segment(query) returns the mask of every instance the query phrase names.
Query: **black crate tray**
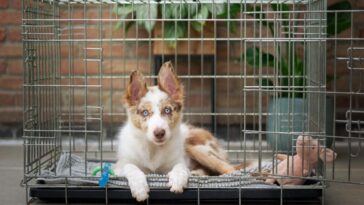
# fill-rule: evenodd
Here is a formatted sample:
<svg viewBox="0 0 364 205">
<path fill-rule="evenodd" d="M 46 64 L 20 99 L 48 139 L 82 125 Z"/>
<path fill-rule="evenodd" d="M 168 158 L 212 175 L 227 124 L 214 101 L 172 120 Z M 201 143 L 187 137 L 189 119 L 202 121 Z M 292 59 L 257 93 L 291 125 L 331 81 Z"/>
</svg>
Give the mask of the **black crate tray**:
<svg viewBox="0 0 364 205">
<path fill-rule="evenodd" d="M 271 204 L 279 203 L 282 195 L 283 204 L 291 203 L 296 204 L 320 204 L 322 193 L 322 187 L 309 188 L 304 186 L 292 188 L 284 188 L 282 189 L 278 186 L 270 188 L 243 188 L 239 190 L 238 188 L 224 189 L 197 189 L 193 188 L 187 189 L 181 194 L 176 194 L 172 193 L 167 189 L 152 189 L 150 192 L 149 203 L 153 202 L 160 203 L 184 203 L 195 204 L 200 200 L 201 203 L 205 202 L 223 204 L 230 203 L 234 204 L 239 202 L 239 191 L 242 202 L 250 202 L 254 204 L 266 203 Z M 121 188 L 108 188 L 107 190 L 103 188 L 67 188 L 67 195 L 64 188 L 34 188 L 30 188 L 30 196 L 41 200 L 52 201 L 64 201 L 66 196 L 67 196 L 67 201 L 72 201 L 84 203 L 96 203 L 105 202 L 107 196 L 107 201 L 111 203 L 116 201 L 117 203 L 124 202 L 132 203 L 136 201 L 132 197 L 129 189 Z"/>
</svg>

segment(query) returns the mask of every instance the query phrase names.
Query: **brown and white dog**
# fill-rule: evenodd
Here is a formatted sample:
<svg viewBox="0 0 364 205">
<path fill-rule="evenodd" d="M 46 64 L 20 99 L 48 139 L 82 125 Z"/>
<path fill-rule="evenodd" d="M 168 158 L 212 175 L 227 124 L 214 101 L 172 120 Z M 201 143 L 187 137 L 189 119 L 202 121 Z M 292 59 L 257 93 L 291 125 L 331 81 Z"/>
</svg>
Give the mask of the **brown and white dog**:
<svg viewBox="0 0 364 205">
<path fill-rule="evenodd" d="M 118 134 L 118 148 L 117 163 L 115 166 L 115 173 L 119 176 L 123 176 L 127 178 L 132 195 L 138 201 L 143 201 L 148 198 L 149 189 L 145 174 L 152 173 L 168 174 L 169 180 L 170 191 L 177 193 L 182 192 L 187 185 L 190 174 L 202 175 L 221 174 L 228 173 L 242 167 L 234 167 L 228 163 L 226 153 L 218 144 L 216 140 L 211 133 L 203 129 L 190 126 L 182 122 L 184 93 L 183 87 L 174 72 L 174 70 L 171 62 L 167 62 L 162 65 L 159 73 L 157 86 L 147 87 L 146 83 L 143 76 L 140 72 L 135 71 L 131 74 L 129 84 L 125 96 L 125 103 L 128 117 L 127 121 Z"/>
</svg>

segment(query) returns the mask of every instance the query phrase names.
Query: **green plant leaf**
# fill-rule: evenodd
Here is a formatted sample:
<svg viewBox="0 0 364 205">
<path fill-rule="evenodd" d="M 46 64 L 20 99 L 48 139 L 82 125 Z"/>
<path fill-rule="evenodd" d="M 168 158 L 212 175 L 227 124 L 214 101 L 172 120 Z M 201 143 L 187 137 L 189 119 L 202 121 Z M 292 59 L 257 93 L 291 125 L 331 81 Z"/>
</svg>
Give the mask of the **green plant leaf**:
<svg viewBox="0 0 364 205">
<path fill-rule="evenodd" d="M 135 21 L 131 20 L 133 21 L 128 21 L 126 24 L 125 28 L 125 32 L 129 32 L 128 31 L 130 28 L 131 27 L 134 25 L 135 25 Z"/>
<path fill-rule="evenodd" d="M 224 5 L 223 13 L 222 11 L 221 14 L 218 15 L 218 17 L 223 18 L 234 18 L 240 13 L 241 9 L 241 4 L 230 4 L 230 9 L 228 3 L 226 3 L 222 5 Z"/>
<path fill-rule="evenodd" d="M 284 3 L 279 3 L 281 4 L 271 4 L 272 10 L 277 11 L 283 11 L 282 14 L 282 18 L 287 19 L 289 19 L 289 15 L 288 11 L 290 11 L 289 5 Z"/>
<path fill-rule="evenodd" d="M 246 62 L 250 65 L 259 68 L 259 67 L 274 67 L 275 57 L 271 54 L 263 52 L 262 53 L 258 47 L 254 48 L 250 48 L 246 49 Z M 260 65 L 260 56 L 261 58 L 261 66 Z"/>
<path fill-rule="evenodd" d="M 278 67 L 280 70 L 280 74 L 283 75 L 288 76 L 289 74 L 289 66 L 287 62 L 283 57 L 279 62 L 278 60 Z"/>
<path fill-rule="evenodd" d="M 264 87 L 268 87 L 268 89 L 273 89 L 273 81 L 271 79 L 267 78 L 263 78 L 260 80 L 261 79 L 256 79 L 256 84 L 257 84 Z"/>
<path fill-rule="evenodd" d="M 237 29 L 237 22 L 235 21 L 234 21 L 230 22 L 230 24 L 229 31 L 233 33 L 235 33 Z"/>
<path fill-rule="evenodd" d="M 199 23 L 201 22 L 195 21 L 191 21 L 191 25 L 193 28 L 195 30 L 199 32 L 201 32 L 203 28 L 203 24 Z"/>
<path fill-rule="evenodd" d="M 176 11 L 175 9 L 176 9 L 174 5 L 170 4 L 164 4 L 160 6 L 160 12 L 163 19 L 173 19 L 174 17 L 174 15 Z"/>
<path fill-rule="evenodd" d="M 202 20 L 198 20 L 196 21 L 203 25 L 205 24 L 205 20 L 203 19 L 207 19 L 209 14 L 209 11 L 206 5 L 205 4 L 201 4 L 200 8 L 198 12 L 195 16 L 194 18 L 196 19 L 200 19 Z"/>
<path fill-rule="evenodd" d="M 164 19 L 182 19 L 187 18 L 188 14 L 188 10 L 190 10 L 190 16 L 193 16 L 196 12 L 195 10 L 198 4 L 193 4 L 175 3 L 171 4 L 161 5 L 160 7 L 160 11 Z"/>
<path fill-rule="evenodd" d="M 294 68 L 296 74 L 301 75 L 305 74 L 304 73 L 304 65 L 303 60 L 296 56 L 294 59 L 295 63 L 294 61 L 295 68 L 295 70 Z"/>
<path fill-rule="evenodd" d="M 156 19 L 158 14 L 157 15 L 158 9 L 157 4 L 141 4 L 139 5 L 134 5 L 136 13 L 136 19 Z M 139 26 L 140 25 L 143 25 L 146 30 L 150 33 L 153 29 L 155 25 L 155 21 L 153 20 L 147 20 L 149 21 L 141 20 L 143 21 L 138 21 Z"/>
<path fill-rule="evenodd" d="M 180 38 L 184 37 L 186 30 L 187 27 L 186 22 L 180 22 L 177 24 L 174 23 L 176 22 L 166 22 L 165 24 L 164 33 L 164 37 L 168 39 L 167 40 L 168 46 L 175 48 L 176 47 L 177 39 Z"/>
<path fill-rule="evenodd" d="M 230 4 L 230 5 L 230 9 L 228 6 L 229 4 L 225 3 L 226 4 L 221 4 L 222 10 L 217 16 L 220 18 L 224 18 L 228 19 L 228 18 L 232 19 L 237 17 L 237 15 L 241 12 L 241 8 L 242 8 L 240 4 Z M 231 33 L 235 33 L 237 29 L 237 22 L 235 21 L 230 21 L 230 25 L 229 30 Z M 211 12 L 212 14 L 212 11 Z"/>
<path fill-rule="evenodd" d="M 182 3 L 180 5 L 179 3 L 176 7 L 176 17 L 180 19 L 183 19 L 188 18 L 188 12 L 189 8 L 188 4 Z"/>
<path fill-rule="evenodd" d="M 291 63 L 291 68 L 289 65 L 286 60 L 282 58 L 279 62 L 280 73 L 279 84 L 282 86 L 288 87 L 293 86 L 301 86 L 298 88 L 292 88 L 290 89 L 286 88 L 282 88 L 282 90 L 288 90 L 286 91 L 282 91 L 281 95 L 283 96 L 281 97 L 302 97 L 303 95 L 302 91 L 305 84 L 304 71 L 304 67 L 303 60 L 296 56 L 292 58 L 295 61 Z M 295 92 L 293 95 L 293 91 Z M 289 92 L 287 91 L 290 90 Z"/>
<path fill-rule="evenodd" d="M 201 32 L 205 24 L 205 20 L 202 19 L 207 19 L 209 14 L 209 11 L 206 5 L 207 4 L 202 4 L 199 10 L 193 18 L 195 19 L 199 19 L 201 20 L 191 21 L 191 25 L 196 31 Z"/>
<path fill-rule="evenodd" d="M 345 30 L 351 27 L 351 12 L 328 12 L 327 15 L 327 32 L 328 36 L 331 36 L 340 33 Z M 347 10 L 351 10 L 352 8 L 350 2 L 349 2 L 345 0 L 334 4 L 328 7 L 328 10 L 334 11 Z"/>
<path fill-rule="evenodd" d="M 188 5 L 188 9 L 186 17 L 190 18 L 194 16 L 195 16 L 198 11 L 199 7 L 199 3 L 192 3 L 190 4 L 186 4 Z M 189 11 L 189 15 L 188 17 L 188 13 Z"/>
<path fill-rule="evenodd" d="M 114 27 L 114 29 L 119 29 L 123 26 L 124 22 L 122 21 L 117 21 Z"/>
<path fill-rule="evenodd" d="M 115 6 L 113 10 L 114 10 L 114 13 L 118 16 L 126 17 L 126 16 L 134 11 L 132 5 L 130 4 L 119 4 Z"/>
<path fill-rule="evenodd" d="M 118 4 L 120 5 L 115 6 L 113 10 L 116 15 L 119 16 L 120 21 L 117 22 L 114 27 L 115 29 L 119 29 L 124 26 L 125 21 L 126 17 L 134 11 L 132 5 L 122 5 Z M 126 29 L 125 29 L 126 31 L 128 30 Z"/>
<path fill-rule="evenodd" d="M 213 17 L 214 15 L 218 16 L 222 15 L 225 11 L 225 5 L 221 3 L 213 3 L 209 4 L 206 4 L 206 6 L 208 10 L 212 15 Z"/>
<path fill-rule="evenodd" d="M 295 64 L 294 72 L 295 70 L 294 75 L 295 75 L 293 84 L 295 85 L 293 86 L 304 86 L 304 64 L 302 60 L 298 57 L 295 57 L 295 61 L 294 66 Z M 302 88 L 299 88 L 299 90 L 302 90 Z"/>
</svg>

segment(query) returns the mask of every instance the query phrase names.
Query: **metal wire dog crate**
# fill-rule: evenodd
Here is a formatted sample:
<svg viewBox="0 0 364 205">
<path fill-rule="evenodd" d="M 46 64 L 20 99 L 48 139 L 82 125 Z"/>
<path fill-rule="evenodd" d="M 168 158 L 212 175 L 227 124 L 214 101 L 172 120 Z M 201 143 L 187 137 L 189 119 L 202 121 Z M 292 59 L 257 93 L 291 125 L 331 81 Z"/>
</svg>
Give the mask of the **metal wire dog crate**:
<svg viewBox="0 0 364 205">
<path fill-rule="evenodd" d="M 115 133 L 127 117 L 120 101 L 130 73 L 134 70 L 141 70 L 147 77 L 148 83 L 153 84 L 162 61 L 172 60 L 186 91 L 185 118 L 189 123 L 209 129 L 219 138 L 229 154 L 232 164 L 257 159 L 259 173 L 265 161 L 276 162 L 274 155 L 278 153 L 293 154 L 295 137 L 302 133 L 319 138 L 322 145 L 331 146 L 335 150 L 344 148 L 348 150 L 341 158 L 347 160 L 347 167 L 337 167 L 335 163 L 323 163 L 320 171 L 306 179 L 314 181 L 314 185 L 257 187 L 236 186 L 230 189 L 218 188 L 205 189 L 197 187 L 189 189 L 180 197 L 199 202 L 205 198 L 237 200 L 240 204 L 244 199 L 275 199 L 282 202 L 309 196 L 323 200 L 322 191 L 326 181 L 336 181 L 363 184 L 363 174 L 355 172 L 362 142 L 364 113 L 363 84 L 363 40 L 355 27 L 364 12 L 360 10 L 327 10 L 327 0 L 202 0 L 198 1 L 182 0 L 178 1 L 78 0 L 23 0 L 23 17 L 22 26 L 24 61 L 24 181 L 28 197 L 49 198 L 64 198 L 66 203 L 75 198 L 83 198 L 81 192 L 109 202 L 112 198 L 131 198 L 126 189 L 111 185 L 103 190 L 95 185 L 74 185 L 68 183 L 72 178 L 70 167 L 68 176 L 56 174 L 48 175 L 47 179 L 56 181 L 61 179 L 64 183 L 40 184 L 38 179 L 44 176 L 44 170 L 53 170 L 63 154 L 81 156 L 86 168 L 89 161 L 103 162 L 114 159 L 115 145 Z M 152 190 L 155 198 L 179 198 L 162 190 Z M 342 17 L 350 27 L 342 32 Z M 91 179 L 85 167 L 83 179 Z"/>
</svg>

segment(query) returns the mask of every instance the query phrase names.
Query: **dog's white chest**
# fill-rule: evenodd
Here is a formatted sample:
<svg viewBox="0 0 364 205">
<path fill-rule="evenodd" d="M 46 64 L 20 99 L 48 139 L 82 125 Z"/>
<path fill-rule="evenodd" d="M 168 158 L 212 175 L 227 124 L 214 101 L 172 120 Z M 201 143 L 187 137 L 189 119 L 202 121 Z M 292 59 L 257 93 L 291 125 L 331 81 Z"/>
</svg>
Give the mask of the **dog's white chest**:
<svg viewBox="0 0 364 205">
<path fill-rule="evenodd" d="M 170 171 L 175 164 L 179 163 L 184 161 L 185 154 L 184 153 L 184 138 L 180 132 L 178 135 L 172 137 L 169 142 L 165 144 L 160 146 L 156 146 L 152 144 L 142 137 L 136 135 L 133 129 L 126 125 L 122 130 L 119 135 L 119 149 L 118 156 L 125 163 L 131 163 L 136 165 L 146 173 L 163 173 L 165 174 Z"/>
<path fill-rule="evenodd" d="M 167 162 L 171 160 L 167 159 L 170 158 L 166 152 L 165 154 L 165 150 L 156 150 L 150 149 L 152 150 L 148 150 L 147 158 L 144 159 L 146 159 L 144 163 L 147 169 L 151 172 L 163 173 L 166 168 L 165 167 L 171 168 L 172 166 Z"/>
</svg>

